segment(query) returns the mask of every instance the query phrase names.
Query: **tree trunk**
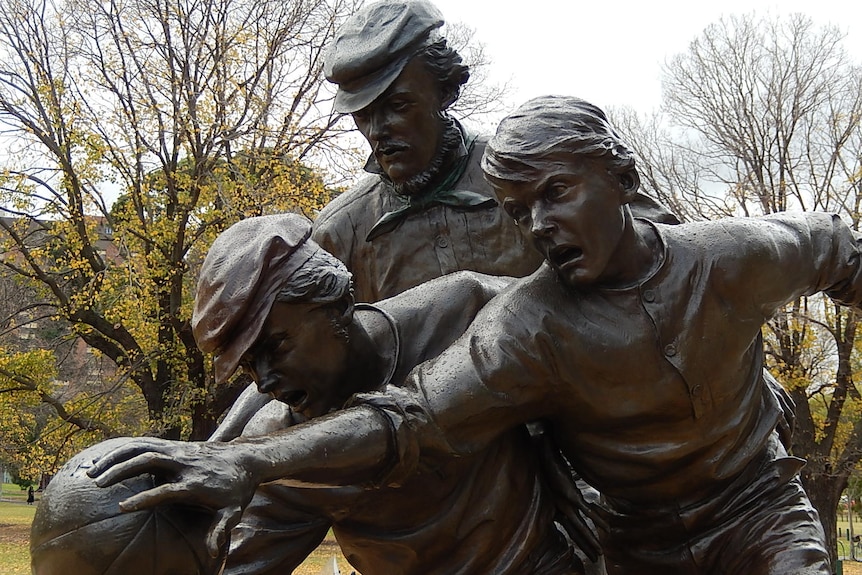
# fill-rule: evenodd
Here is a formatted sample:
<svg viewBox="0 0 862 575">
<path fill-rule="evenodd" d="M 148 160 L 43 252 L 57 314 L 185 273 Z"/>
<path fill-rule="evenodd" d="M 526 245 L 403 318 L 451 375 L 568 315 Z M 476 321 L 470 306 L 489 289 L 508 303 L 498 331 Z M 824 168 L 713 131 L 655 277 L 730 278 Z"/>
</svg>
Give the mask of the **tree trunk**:
<svg viewBox="0 0 862 575">
<path fill-rule="evenodd" d="M 841 495 L 847 485 L 847 478 L 842 476 L 823 473 L 806 473 L 803 468 L 802 478 L 804 487 L 812 504 L 818 512 L 825 532 L 827 548 L 832 565 L 833 572 L 836 572 L 838 553 L 837 512 Z"/>
</svg>

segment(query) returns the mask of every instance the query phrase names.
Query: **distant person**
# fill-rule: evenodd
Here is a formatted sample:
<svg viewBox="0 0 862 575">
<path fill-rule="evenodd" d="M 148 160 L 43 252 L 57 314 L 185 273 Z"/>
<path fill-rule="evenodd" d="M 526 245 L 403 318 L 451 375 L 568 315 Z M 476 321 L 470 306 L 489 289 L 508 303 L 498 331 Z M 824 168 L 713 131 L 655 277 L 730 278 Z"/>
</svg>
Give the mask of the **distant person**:
<svg viewBox="0 0 862 575">
<path fill-rule="evenodd" d="M 35 500 L 34 490 L 32 486 L 29 486 L 28 490 L 27 499 L 27 504 L 29 505 L 33 505 Z"/>
</svg>

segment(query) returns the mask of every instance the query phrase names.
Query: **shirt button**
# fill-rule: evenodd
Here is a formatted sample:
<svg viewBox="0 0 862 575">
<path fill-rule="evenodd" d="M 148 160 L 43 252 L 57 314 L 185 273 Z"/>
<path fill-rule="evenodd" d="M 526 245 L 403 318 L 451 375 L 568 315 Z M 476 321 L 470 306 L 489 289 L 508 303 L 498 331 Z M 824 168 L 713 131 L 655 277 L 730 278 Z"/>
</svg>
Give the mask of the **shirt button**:
<svg viewBox="0 0 862 575">
<path fill-rule="evenodd" d="M 665 355 L 670 357 L 675 356 L 677 352 L 677 347 L 673 344 L 669 344 L 665 346 L 664 351 Z"/>
<path fill-rule="evenodd" d="M 655 298 L 655 292 L 652 290 L 647 290 L 643 292 L 643 297 L 646 302 L 654 302 Z"/>
<path fill-rule="evenodd" d="M 699 397 L 701 395 L 702 391 L 702 387 L 699 383 L 691 388 L 691 395 L 695 397 Z"/>
<path fill-rule="evenodd" d="M 436 243 L 440 248 L 444 248 L 448 247 L 449 243 L 448 239 L 446 237 L 442 236 L 438 236 L 436 239 Z"/>
</svg>

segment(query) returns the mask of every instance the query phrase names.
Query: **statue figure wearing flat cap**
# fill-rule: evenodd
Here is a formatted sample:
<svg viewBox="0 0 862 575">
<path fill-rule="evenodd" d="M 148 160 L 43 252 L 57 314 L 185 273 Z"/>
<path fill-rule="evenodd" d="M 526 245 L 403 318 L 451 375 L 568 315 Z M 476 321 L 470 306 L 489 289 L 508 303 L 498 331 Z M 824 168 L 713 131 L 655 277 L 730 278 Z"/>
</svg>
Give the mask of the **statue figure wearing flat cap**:
<svg viewBox="0 0 862 575">
<path fill-rule="evenodd" d="M 277 399 L 258 411 L 244 429 L 243 439 L 263 436 L 320 417 L 343 406 L 355 393 L 374 392 L 403 380 L 414 366 L 440 353 L 464 331 L 484 304 L 508 285 L 510 279 L 468 272 L 449 274 L 375 304 L 354 303 L 347 267 L 310 239 L 311 222 L 293 213 L 245 219 L 225 230 L 213 244 L 201 268 L 192 323 L 198 346 L 213 354 L 217 379 L 224 380 L 240 367 L 252 376 L 259 390 Z M 477 456 L 439 459 L 417 472 L 372 488 L 302 489 L 276 482 L 259 486 L 233 532 L 224 575 L 280 575 L 292 572 L 332 529 L 347 559 L 362 575 L 489 575 L 582 575 L 582 567 L 562 533 L 555 527 L 556 505 L 525 427 L 507 434 Z M 435 310 L 432 318 L 414 302 L 421 301 Z"/>
<path fill-rule="evenodd" d="M 353 407 L 267 437 L 221 445 L 145 440 L 106 456 L 92 472 L 104 483 L 160 466 L 174 471 L 173 485 L 152 491 L 150 502 L 181 496 L 204 501 L 217 495 L 229 504 L 247 498 L 257 482 L 289 478 L 312 485 L 327 481 L 360 481 L 369 477 L 403 477 L 424 460 L 477 453 L 505 433 L 537 419 L 549 420 L 556 441 L 574 469 L 601 491 L 599 535 L 609 575 L 827 575 L 832 572 L 821 523 L 798 478 L 804 461 L 788 455 L 777 433 L 784 410 L 764 376 L 762 326 L 776 310 L 803 295 L 822 292 L 839 304 L 862 310 L 862 237 L 835 214 L 809 212 L 665 225 L 632 216 L 629 206 L 641 182 L 634 155 L 598 107 L 577 98 L 547 96 L 531 100 L 501 122 L 481 163 L 503 208 L 547 260 L 533 275 L 517 280 L 483 307 L 464 335 L 442 353 L 413 370 L 401 385 L 354 398 Z M 213 460 L 226 471 L 203 486 L 195 479 Z M 342 449 L 350 438 L 356 439 L 353 450 Z M 327 448 L 325 461 L 314 456 Z"/>
<path fill-rule="evenodd" d="M 337 111 L 351 115 L 372 150 L 364 169 L 368 174 L 356 186 L 327 205 L 315 221 L 314 239 L 346 264 L 354 275 L 357 301 L 375 301 L 453 271 L 466 269 L 494 275 L 521 277 L 533 272 L 542 261 L 498 206 L 490 186 L 485 182 L 479 164 L 488 138 L 474 133 L 448 113 L 469 78 L 469 69 L 440 32 L 444 20 L 437 8 L 425 0 L 385 0 L 365 6 L 338 30 L 325 62 L 325 76 L 338 87 L 334 105 Z M 643 195 L 634 208 L 652 219 L 674 218 L 664 208 Z"/>
<path fill-rule="evenodd" d="M 353 188 L 329 204 L 315 221 L 314 239 L 346 264 L 355 276 L 356 296 L 359 301 L 374 301 L 394 295 L 430 279 L 465 268 L 495 275 L 524 276 L 541 263 L 500 210 L 478 167 L 486 139 L 470 131 L 448 112 L 469 77 L 468 68 L 439 32 L 444 18 L 429 1 L 386 0 L 365 6 L 338 30 L 325 62 L 325 75 L 338 87 L 334 106 L 340 112 L 351 115 L 372 150 L 364 169 L 368 174 Z"/>
<path fill-rule="evenodd" d="M 364 168 L 368 174 L 357 185 L 324 208 L 314 223 L 313 239 L 346 264 L 354 275 L 357 301 L 373 301 L 392 296 L 421 283 L 458 270 L 472 270 L 488 274 L 521 277 L 532 273 L 543 261 L 501 209 L 479 166 L 488 137 L 474 133 L 449 113 L 470 76 L 468 67 L 440 33 L 445 20 L 437 8 L 426 0 L 383 0 L 363 7 L 338 30 L 325 62 L 325 75 L 338 87 L 334 105 L 337 111 L 350 115 L 372 150 Z M 655 201 L 639 193 L 632 205 L 637 215 L 675 224 L 676 218 Z"/>
</svg>

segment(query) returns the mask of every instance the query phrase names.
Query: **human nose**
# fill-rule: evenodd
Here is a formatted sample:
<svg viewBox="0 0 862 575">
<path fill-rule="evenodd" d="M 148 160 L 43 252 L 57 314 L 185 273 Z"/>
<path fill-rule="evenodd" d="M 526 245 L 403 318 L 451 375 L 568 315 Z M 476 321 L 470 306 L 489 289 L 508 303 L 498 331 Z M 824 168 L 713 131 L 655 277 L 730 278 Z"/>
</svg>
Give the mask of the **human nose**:
<svg viewBox="0 0 862 575">
<path fill-rule="evenodd" d="M 367 135 L 368 139 L 372 141 L 379 141 L 385 137 L 388 133 L 389 125 L 388 119 L 385 113 L 378 111 L 376 111 L 369 114 L 368 120 Z"/>
<path fill-rule="evenodd" d="M 547 210 L 540 207 L 536 207 L 531 210 L 531 233 L 537 237 L 546 237 L 552 234 L 556 230 L 556 225 Z"/>
<path fill-rule="evenodd" d="M 264 358 L 259 358 L 252 363 L 257 386 L 259 391 L 266 394 L 271 393 L 278 387 L 279 379 L 278 375 L 271 367 L 270 363 Z"/>
</svg>

